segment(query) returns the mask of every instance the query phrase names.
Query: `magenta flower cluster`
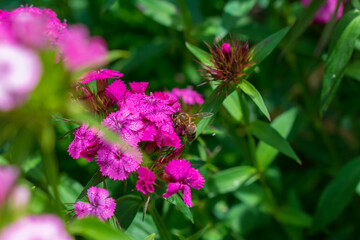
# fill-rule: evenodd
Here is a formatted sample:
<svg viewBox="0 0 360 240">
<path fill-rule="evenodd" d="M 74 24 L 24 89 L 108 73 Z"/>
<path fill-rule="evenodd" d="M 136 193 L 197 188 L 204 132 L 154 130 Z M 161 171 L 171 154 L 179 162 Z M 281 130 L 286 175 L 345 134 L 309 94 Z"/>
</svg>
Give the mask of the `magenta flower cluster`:
<svg viewBox="0 0 360 240">
<path fill-rule="evenodd" d="M 0 111 L 8 111 L 23 104 L 34 89 L 38 84 L 41 78 L 43 69 L 38 52 L 46 49 L 50 49 L 58 53 L 58 61 L 62 60 L 69 71 L 75 71 L 92 66 L 100 66 L 106 63 L 107 49 L 105 41 L 98 37 L 90 37 L 87 28 L 81 25 L 76 25 L 68 27 L 66 23 L 60 21 L 55 13 L 50 9 L 41 9 L 30 6 L 23 6 L 9 12 L 0 9 Z"/>
<path fill-rule="evenodd" d="M 157 92 L 146 94 L 148 82 L 133 82 L 129 83 L 130 88 L 120 79 L 124 74 L 113 70 L 105 69 L 97 69 L 84 74 L 80 78 L 80 84 L 86 84 L 92 81 L 96 81 L 97 85 L 104 89 L 104 94 L 93 92 L 91 96 L 97 95 L 104 102 L 110 102 L 110 108 L 102 106 L 106 115 L 101 124 L 119 136 L 122 142 L 116 144 L 110 143 L 102 137 L 103 133 L 83 123 L 74 133 L 75 136 L 68 149 L 69 155 L 75 159 L 82 157 L 90 161 L 95 159 L 103 176 L 116 180 L 126 180 L 133 173 L 138 173 L 138 180 L 136 184 L 136 190 L 146 195 L 153 193 L 156 179 L 155 173 L 142 164 L 142 154 L 140 148 L 145 146 L 145 152 L 151 148 L 153 153 L 156 149 L 173 148 L 173 152 L 178 152 L 178 149 L 183 149 L 180 138 L 175 130 L 171 114 L 181 111 L 180 98 L 188 105 L 199 104 L 203 103 L 203 97 L 190 87 L 183 89 L 175 89 L 171 92 Z M 161 180 L 169 183 L 169 188 L 164 197 L 168 197 L 180 191 L 184 194 L 184 201 L 188 206 L 192 206 L 190 187 L 198 189 L 203 187 L 204 179 L 198 171 L 190 167 L 190 163 L 185 160 L 175 160 L 169 159 L 155 167 L 156 173 Z M 90 215 L 95 215 L 104 220 L 108 219 L 111 215 L 101 216 L 94 204 L 95 199 L 90 197 L 89 191 L 89 203 L 78 202 L 75 207 L 76 213 L 80 218 Z M 176 168 L 186 170 L 181 174 L 176 172 Z M 169 161 L 164 170 L 168 177 L 163 178 L 164 166 Z M 105 205 L 111 210 L 113 205 L 106 203 Z M 113 79 L 112 84 L 108 83 L 108 79 Z M 106 191 L 105 198 L 109 199 Z"/>
</svg>

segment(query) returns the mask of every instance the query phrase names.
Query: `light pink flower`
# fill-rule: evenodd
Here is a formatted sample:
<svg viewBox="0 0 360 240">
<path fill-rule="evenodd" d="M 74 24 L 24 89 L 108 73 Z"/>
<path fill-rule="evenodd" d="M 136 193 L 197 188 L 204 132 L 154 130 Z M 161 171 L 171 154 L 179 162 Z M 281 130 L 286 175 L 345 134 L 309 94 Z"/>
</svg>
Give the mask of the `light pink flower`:
<svg viewBox="0 0 360 240">
<path fill-rule="evenodd" d="M 87 190 L 87 196 L 90 203 L 81 202 L 77 202 L 75 206 L 76 215 L 77 215 L 79 219 L 90 216 L 95 216 L 103 221 L 108 219 L 112 217 L 116 208 L 116 204 L 113 198 L 109 197 L 109 194 L 107 190 L 93 186 Z"/>
<path fill-rule="evenodd" d="M 180 191 L 182 191 L 183 195 L 183 199 L 185 204 L 190 207 L 192 206 L 191 191 L 190 187 L 198 190 L 203 187 L 205 181 L 203 177 L 197 169 L 191 168 L 190 162 L 186 161 L 186 159 L 177 159 L 169 162 L 167 166 L 165 166 L 165 173 L 169 175 L 170 179 L 168 186 L 167 192 L 162 196 L 167 198 Z"/>
<path fill-rule="evenodd" d="M 322 23 L 324 24 L 330 21 L 336 10 L 336 8 L 338 0 L 326 0 L 323 5 L 318 11 L 315 16 L 314 19 L 315 22 Z M 337 19 L 341 18 L 341 17 L 343 13 L 343 3 L 340 3 L 339 9 L 337 13 Z M 311 2 L 313 0 L 301 0 L 301 2 L 304 7 L 308 6 Z"/>
<path fill-rule="evenodd" d="M 88 125 L 86 124 L 82 124 L 74 133 L 75 137 L 71 144 L 69 146 L 68 150 L 69 154 L 72 158 L 77 159 L 81 156 L 89 161 L 93 161 L 92 160 L 96 154 L 99 148 L 100 144 L 99 138 L 97 136 L 97 132 L 96 130 L 92 128 L 88 129 Z"/>
<path fill-rule="evenodd" d="M 193 87 L 191 86 L 186 87 L 188 88 L 182 89 L 176 88 L 172 89 L 172 93 L 177 97 L 182 99 L 183 100 L 185 104 L 192 105 L 197 104 L 201 105 L 204 101 L 202 95 L 193 90 Z"/>
<path fill-rule="evenodd" d="M 63 223 L 60 218 L 54 215 L 46 214 L 47 215 L 29 216 L 25 217 L 6 227 L 5 227 L 0 235 L 0 240 L 55 240 L 71 240 L 72 238 L 66 231 Z"/>
<path fill-rule="evenodd" d="M 59 41 L 60 51 L 64 59 L 64 61 L 68 69 L 73 71 L 82 69 L 88 67 L 95 67 L 100 66 L 105 64 L 107 60 L 107 49 L 106 42 L 102 38 L 98 37 L 89 37 L 89 33 L 87 28 L 82 25 L 71 25 L 68 29 L 68 33 L 63 36 Z"/>
<path fill-rule="evenodd" d="M 15 167 L 9 166 L 0 166 L 0 181 L 1 185 L 0 190 L 0 207 L 1 207 L 5 200 L 9 195 L 10 192 L 13 188 L 16 182 L 16 180 L 18 176 L 18 171 Z"/>
<path fill-rule="evenodd" d="M 122 78 L 123 74 L 119 72 L 114 70 L 104 69 L 100 69 L 98 70 L 92 70 L 86 73 L 85 73 L 80 77 L 81 81 L 79 81 L 80 83 L 85 84 L 90 82 L 94 80 L 107 79 L 111 78 L 116 79 Z"/>
<path fill-rule="evenodd" d="M 115 144 L 111 145 L 104 143 L 97 153 L 97 159 L 96 161 L 100 167 L 100 170 L 103 175 L 115 180 L 123 180 L 127 179 L 130 174 L 135 171 L 139 168 L 142 161 L 141 153 L 136 150 L 130 151 L 121 146 Z"/>
<path fill-rule="evenodd" d="M 103 122 L 102 124 L 116 133 L 124 140 L 132 146 L 136 148 L 138 143 L 139 143 L 143 133 L 144 123 L 140 117 L 137 113 L 132 114 L 129 110 L 125 108 L 121 108 L 119 111 L 111 113 Z"/>
<path fill-rule="evenodd" d="M 142 193 L 146 195 L 149 193 L 150 193 L 154 192 L 154 188 L 153 184 L 155 183 L 155 174 L 151 171 L 148 169 L 144 167 L 140 167 L 138 170 L 138 180 L 136 184 L 136 186 L 137 190 L 142 192 Z"/>
<path fill-rule="evenodd" d="M 40 60 L 36 54 L 30 50 L 26 49 L 22 47 L 6 43 L 0 43 L 0 111 L 8 111 L 24 103 L 30 93 L 37 85 L 40 79 L 42 71 L 42 65 Z"/>
</svg>

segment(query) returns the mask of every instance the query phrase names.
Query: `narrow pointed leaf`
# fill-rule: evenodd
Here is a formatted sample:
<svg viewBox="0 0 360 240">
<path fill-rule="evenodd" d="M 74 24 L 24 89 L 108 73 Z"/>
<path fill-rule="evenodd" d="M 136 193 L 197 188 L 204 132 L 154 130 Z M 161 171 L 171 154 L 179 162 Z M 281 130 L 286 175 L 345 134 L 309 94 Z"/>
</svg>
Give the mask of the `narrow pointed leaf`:
<svg viewBox="0 0 360 240">
<path fill-rule="evenodd" d="M 358 10 L 354 10 L 346 15 L 350 14 L 353 18 L 346 27 L 341 34 L 334 48 L 326 62 L 325 71 L 323 79 L 323 83 L 321 97 L 321 114 L 323 114 L 328 108 L 332 100 L 333 99 L 340 84 L 345 70 L 345 68 L 350 59 L 355 46 L 355 42 L 360 35 L 360 13 Z M 343 26 L 341 23 L 339 25 Z"/>
<path fill-rule="evenodd" d="M 252 133 L 254 135 L 259 139 L 271 146 L 275 148 L 280 152 L 289 157 L 293 159 L 297 162 L 301 164 L 300 160 L 289 144 L 275 129 L 270 126 L 270 124 L 260 121 L 254 121 L 249 127 L 249 129 Z"/>
<path fill-rule="evenodd" d="M 347 163 L 341 170 L 340 170 L 336 176 L 325 189 L 322 193 L 317 205 L 315 213 L 314 220 L 312 227 L 312 232 L 316 233 L 325 228 L 329 223 L 337 218 L 343 211 L 350 202 L 355 192 L 356 187 L 360 179 L 360 156 Z"/>
<path fill-rule="evenodd" d="M 154 240 L 155 238 L 155 233 L 154 233 L 150 235 L 143 239 L 146 240 Z"/>
<path fill-rule="evenodd" d="M 180 212 L 188 219 L 193 223 L 194 223 L 194 219 L 191 212 L 189 208 L 180 197 L 176 194 L 175 194 L 170 197 L 166 199 L 166 200 L 175 205 Z"/>
<path fill-rule="evenodd" d="M 271 53 L 283 38 L 287 33 L 289 31 L 290 27 L 286 27 L 271 35 L 254 46 L 254 56 L 252 60 L 257 62 L 258 63 L 265 59 L 267 56 L 271 54 Z"/>
<path fill-rule="evenodd" d="M 202 63 L 206 65 L 212 65 L 212 64 L 210 60 L 211 59 L 211 55 L 203 50 L 187 42 L 185 44 L 188 50 Z"/>
<path fill-rule="evenodd" d="M 273 128 L 284 138 L 286 138 L 292 128 L 294 122 L 296 118 L 298 112 L 296 108 L 292 108 L 279 116 L 270 124 L 272 128 Z M 264 171 L 274 160 L 278 153 L 278 150 L 262 141 L 260 141 L 257 147 L 256 152 L 257 160 L 260 171 Z"/>
<path fill-rule="evenodd" d="M 270 122 L 271 120 L 270 115 L 260 94 L 254 86 L 249 82 L 245 80 L 242 80 L 238 85 L 245 94 L 248 95 L 257 106 L 263 114 L 267 117 Z"/>
</svg>

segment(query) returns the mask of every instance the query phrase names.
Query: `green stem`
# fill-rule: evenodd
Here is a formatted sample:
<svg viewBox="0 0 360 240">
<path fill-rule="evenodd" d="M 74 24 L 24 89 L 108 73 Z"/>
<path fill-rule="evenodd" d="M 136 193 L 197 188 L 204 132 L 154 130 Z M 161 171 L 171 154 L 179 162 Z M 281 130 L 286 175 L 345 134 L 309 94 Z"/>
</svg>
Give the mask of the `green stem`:
<svg viewBox="0 0 360 240">
<path fill-rule="evenodd" d="M 156 209 L 154 201 L 151 201 L 148 207 L 148 210 L 152 217 L 157 227 L 160 237 L 160 239 L 165 240 L 169 239 L 170 240 L 172 239 L 171 234 L 165 224 L 163 220 Z"/>
</svg>

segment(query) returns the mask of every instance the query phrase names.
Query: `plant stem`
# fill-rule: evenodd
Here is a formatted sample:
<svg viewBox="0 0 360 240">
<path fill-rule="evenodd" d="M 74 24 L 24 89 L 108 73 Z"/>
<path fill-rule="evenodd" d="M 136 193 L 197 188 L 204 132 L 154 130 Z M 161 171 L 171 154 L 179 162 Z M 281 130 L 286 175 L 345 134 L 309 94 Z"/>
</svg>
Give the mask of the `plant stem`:
<svg viewBox="0 0 360 240">
<path fill-rule="evenodd" d="M 191 35 L 191 31 L 193 27 L 193 25 L 190 13 L 187 7 L 185 0 L 178 0 L 178 4 L 180 9 L 180 11 L 184 26 L 184 35 L 186 40 L 194 45 L 197 45 L 196 41 Z"/>
<path fill-rule="evenodd" d="M 169 239 L 170 240 L 172 239 L 171 234 L 168 230 L 163 220 L 156 209 L 154 201 L 151 201 L 148 207 L 148 210 L 152 217 L 157 227 L 160 237 L 160 239 L 167 240 Z"/>
</svg>

